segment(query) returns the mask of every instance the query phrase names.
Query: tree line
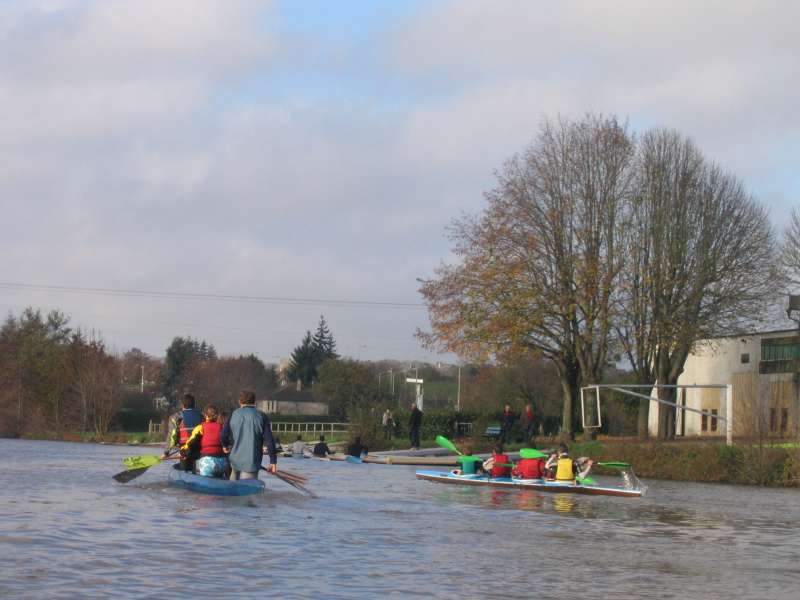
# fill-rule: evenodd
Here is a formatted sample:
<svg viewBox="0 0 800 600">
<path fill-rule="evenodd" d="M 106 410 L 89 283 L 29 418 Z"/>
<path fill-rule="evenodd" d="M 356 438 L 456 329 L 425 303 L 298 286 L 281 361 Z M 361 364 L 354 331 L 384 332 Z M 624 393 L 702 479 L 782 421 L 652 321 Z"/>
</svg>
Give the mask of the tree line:
<svg viewBox="0 0 800 600">
<path fill-rule="evenodd" d="M 532 143 L 502 166 L 482 212 L 455 220 L 449 232 L 457 262 L 440 266 L 432 277 L 421 281 L 421 292 L 428 306 L 432 329 L 417 334 L 427 347 L 505 363 L 523 356 L 546 359 L 556 369 L 561 390 L 561 433 L 572 434 L 580 387 L 602 381 L 611 354 L 624 355 L 638 384 L 675 384 L 696 341 L 750 330 L 766 321 L 770 308 L 786 287 L 786 271 L 782 266 L 799 256 L 781 248 L 764 206 L 747 191 L 741 180 L 703 155 L 691 139 L 673 130 L 653 129 L 638 135 L 616 117 L 590 114 L 580 119 L 545 120 Z M 659 411 L 658 436 L 669 437 L 674 433 L 675 411 Z M 640 402 L 637 430 L 646 437 L 649 402 Z M 674 389 L 659 388 L 660 398 L 674 402 Z M 800 243 L 800 219 L 794 218 L 795 235 Z"/>
</svg>

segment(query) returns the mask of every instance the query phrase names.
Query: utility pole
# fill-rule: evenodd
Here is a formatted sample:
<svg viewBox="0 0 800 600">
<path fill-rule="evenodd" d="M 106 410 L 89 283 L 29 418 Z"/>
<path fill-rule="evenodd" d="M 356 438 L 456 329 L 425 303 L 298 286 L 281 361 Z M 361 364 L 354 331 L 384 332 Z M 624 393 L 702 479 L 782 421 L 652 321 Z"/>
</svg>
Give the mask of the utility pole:
<svg viewBox="0 0 800 600">
<path fill-rule="evenodd" d="M 459 365 L 458 368 L 458 378 L 457 399 L 457 412 L 460 412 L 460 407 L 461 385 L 461 365 Z"/>
<path fill-rule="evenodd" d="M 143 393 L 144 391 L 144 365 L 141 365 L 141 379 L 140 392 Z"/>
</svg>

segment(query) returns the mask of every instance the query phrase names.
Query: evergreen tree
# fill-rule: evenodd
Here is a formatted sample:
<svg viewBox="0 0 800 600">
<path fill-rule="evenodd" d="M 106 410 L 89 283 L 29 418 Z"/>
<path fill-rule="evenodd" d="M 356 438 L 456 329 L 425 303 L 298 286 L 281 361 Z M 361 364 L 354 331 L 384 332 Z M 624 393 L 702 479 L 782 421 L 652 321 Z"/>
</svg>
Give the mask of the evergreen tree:
<svg viewBox="0 0 800 600">
<path fill-rule="evenodd" d="M 316 378 L 318 362 L 313 340 L 311 333 L 308 330 L 300 345 L 293 350 L 289 367 L 288 372 L 289 379 L 293 381 L 299 380 L 306 385 L 310 385 Z"/>
<path fill-rule="evenodd" d="M 325 360 L 338 358 L 336 351 L 336 344 L 323 315 L 321 315 L 318 327 L 313 338 L 313 348 L 318 360 L 317 366 L 321 365 Z"/>
</svg>

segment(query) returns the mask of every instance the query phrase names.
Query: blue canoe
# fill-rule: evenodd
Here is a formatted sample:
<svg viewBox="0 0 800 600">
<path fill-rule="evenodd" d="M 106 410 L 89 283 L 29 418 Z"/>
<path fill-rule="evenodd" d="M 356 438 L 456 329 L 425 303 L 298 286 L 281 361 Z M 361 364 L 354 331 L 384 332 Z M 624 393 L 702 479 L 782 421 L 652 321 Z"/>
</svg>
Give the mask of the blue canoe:
<svg viewBox="0 0 800 600">
<path fill-rule="evenodd" d="M 173 485 L 199 493 L 222 496 L 242 496 L 262 493 L 265 488 L 265 483 L 258 479 L 234 481 L 197 475 L 180 469 L 172 468 L 169 473 L 169 482 Z"/>
<path fill-rule="evenodd" d="M 525 480 L 506 478 L 490 478 L 479 475 L 456 475 L 450 472 L 432 471 L 417 471 L 415 476 L 419 479 L 444 483 L 472 486 L 487 486 L 514 489 L 525 489 L 555 493 L 572 493 L 592 495 L 604 495 L 626 497 L 639 497 L 643 495 L 644 489 L 638 488 L 630 488 L 619 486 L 606 486 L 570 483 L 552 481 L 539 479 L 533 480 Z"/>
</svg>

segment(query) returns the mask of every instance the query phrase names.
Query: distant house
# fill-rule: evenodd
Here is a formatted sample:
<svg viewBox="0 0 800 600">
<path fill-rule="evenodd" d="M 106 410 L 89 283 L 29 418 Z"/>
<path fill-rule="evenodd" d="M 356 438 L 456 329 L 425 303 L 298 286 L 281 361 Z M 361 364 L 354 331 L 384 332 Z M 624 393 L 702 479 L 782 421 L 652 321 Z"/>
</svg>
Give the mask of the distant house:
<svg viewBox="0 0 800 600">
<path fill-rule="evenodd" d="M 295 384 L 287 385 L 266 394 L 262 399 L 257 402 L 258 408 L 268 414 L 295 415 L 307 415 L 320 416 L 329 414 L 329 408 L 327 400 L 318 393 L 314 393 L 311 389 L 303 389 L 299 381 Z"/>
<path fill-rule="evenodd" d="M 732 423 L 734 436 L 794 437 L 800 433 L 800 336 L 797 329 L 791 329 L 722 337 L 698 343 L 687 359 L 677 384 L 715 384 L 732 385 L 733 397 L 733 416 Z M 676 400 L 679 405 L 705 411 L 707 415 L 681 411 L 677 412 L 676 435 L 681 436 L 719 436 L 725 434 L 725 426 L 714 415 L 726 416 L 725 393 L 717 390 L 681 388 Z M 651 433 L 656 433 L 659 412 L 663 405 L 651 402 L 649 426 Z"/>
</svg>

